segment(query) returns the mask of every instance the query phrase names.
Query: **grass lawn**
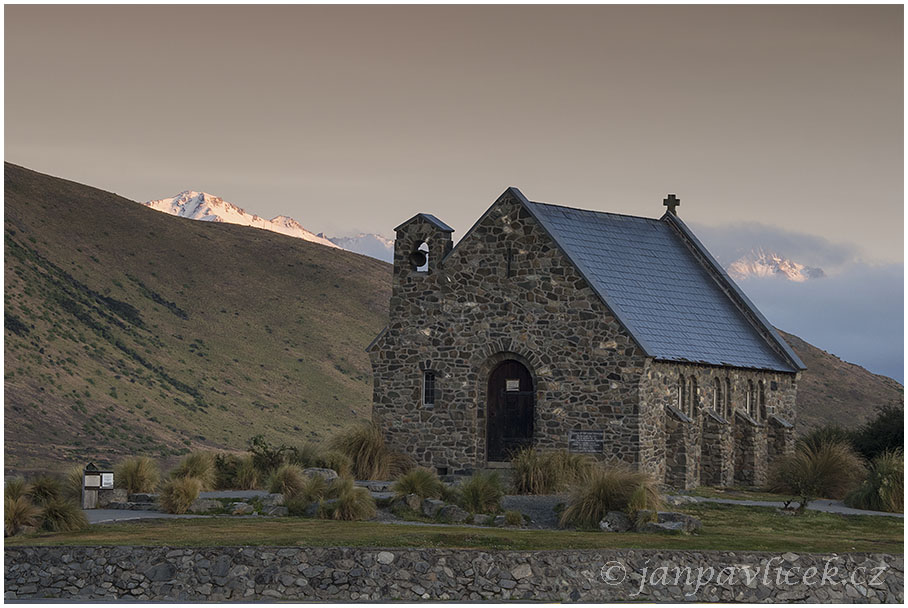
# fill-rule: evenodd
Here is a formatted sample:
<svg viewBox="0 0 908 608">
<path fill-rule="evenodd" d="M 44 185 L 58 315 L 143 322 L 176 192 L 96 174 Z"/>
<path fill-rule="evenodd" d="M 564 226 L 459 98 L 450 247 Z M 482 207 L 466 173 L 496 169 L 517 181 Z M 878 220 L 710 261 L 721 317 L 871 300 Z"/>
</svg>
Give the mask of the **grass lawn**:
<svg viewBox="0 0 908 608">
<path fill-rule="evenodd" d="M 895 518 L 837 515 L 811 511 L 799 516 L 780 515 L 768 508 L 698 503 L 682 510 L 703 519 L 704 527 L 701 535 L 673 536 L 631 533 L 622 534 L 555 530 L 518 530 L 494 528 L 441 527 L 401 525 L 366 522 L 343 522 L 295 518 L 255 519 L 176 519 L 92 526 L 83 532 L 31 535 L 6 539 L 6 546 L 52 545 L 239 546 L 243 545 L 316 546 L 429 547 L 517 550 L 637 548 L 717 550 L 745 550 L 811 552 L 876 552 L 898 554 L 903 553 L 903 520 Z"/>
</svg>

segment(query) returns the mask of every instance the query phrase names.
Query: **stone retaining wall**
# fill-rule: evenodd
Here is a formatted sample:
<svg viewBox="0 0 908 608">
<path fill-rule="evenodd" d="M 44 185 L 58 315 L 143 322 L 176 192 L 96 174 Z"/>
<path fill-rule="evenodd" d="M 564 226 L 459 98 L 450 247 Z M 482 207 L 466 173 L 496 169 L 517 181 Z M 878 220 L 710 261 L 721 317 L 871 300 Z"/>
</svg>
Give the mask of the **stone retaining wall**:
<svg viewBox="0 0 908 608">
<path fill-rule="evenodd" d="M 902 603 L 904 595 L 903 557 L 880 554 L 792 554 L 639 550 L 497 551 L 422 549 L 239 547 L 186 548 L 151 547 L 11 547 L 5 549 L 5 596 L 6 600 L 59 598 L 66 600 L 232 601 L 285 600 L 351 601 L 436 600 L 523 600 L 604 602 L 628 600 L 661 601 L 736 601 L 877 602 Z"/>
</svg>

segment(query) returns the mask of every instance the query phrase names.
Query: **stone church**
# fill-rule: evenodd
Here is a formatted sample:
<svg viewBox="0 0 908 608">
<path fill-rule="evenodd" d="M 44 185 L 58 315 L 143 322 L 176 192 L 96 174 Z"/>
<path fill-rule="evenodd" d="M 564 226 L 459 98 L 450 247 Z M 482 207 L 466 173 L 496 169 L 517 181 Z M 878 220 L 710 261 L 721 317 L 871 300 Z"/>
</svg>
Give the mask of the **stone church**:
<svg viewBox="0 0 908 608">
<path fill-rule="evenodd" d="M 803 363 L 677 215 L 678 198 L 668 195 L 665 215 L 656 219 L 584 210 L 528 201 L 517 188 L 508 188 L 453 247 L 453 229 L 432 215 L 420 213 L 397 227 L 389 324 L 368 347 L 374 374 L 373 418 L 382 428 L 390 446 L 443 473 L 465 473 L 507 461 L 514 450 L 530 445 L 543 449 L 565 449 L 650 471 L 672 488 L 764 483 L 772 459 L 793 449 L 796 389 Z"/>
</svg>

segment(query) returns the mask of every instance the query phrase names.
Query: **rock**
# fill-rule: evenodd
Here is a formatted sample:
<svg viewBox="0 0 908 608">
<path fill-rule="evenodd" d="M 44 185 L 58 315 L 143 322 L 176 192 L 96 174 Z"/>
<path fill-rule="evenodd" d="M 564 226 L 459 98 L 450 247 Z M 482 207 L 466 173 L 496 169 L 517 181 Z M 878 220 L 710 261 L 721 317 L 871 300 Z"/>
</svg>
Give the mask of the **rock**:
<svg viewBox="0 0 908 608">
<path fill-rule="evenodd" d="M 640 532 L 647 533 L 676 534 L 681 534 L 685 531 L 683 522 L 646 522 L 639 530 Z"/>
<path fill-rule="evenodd" d="M 443 521 L 459 523 L 466 521 L 470 516 L 470 514 L 461 508 L 455 505 L 447 505 L 439 510 L 439 516 Z"/>
<path fill-rule="evenodd" d="M 304 509 L 303 516 L 306 517 L 316 517 L 318 513 L 319 506 L 319 502 L 312 502 Z"/>
<path fill-rule="evenodd" d="M 674 495 L 670 496 L 666 496 L 664 499 L 665 503 L 674 506 L 680 506 L 685 504 L 689 504 L 698 502 L 697 498 L 692 496 L 684 495 Z"/>
<path fill-rule="evenodd" d="M 404 500 L 405 506 L 415 512 L 420 512 L 422 505 L 422 499 L 416 494 L 408 494 Z"/>
<path fill-rule="evenodd" d="M 190 505 L 189 510 L 190 513 L 206 513 L 223 509 L 223 504 L 217 500 L 211 499 L 198 498 Z"/>
<path fill-rule="evenodd" d="M 518 581 L 528 577 L 532 575 L 532 569 L 530 565 L 526 563 L 522 563 L 511 569 L 511 575 Z"/>
<path fill-rule="evenodd" d="M 326 468 L 318 468 L 314 467 L 304 469 L 304 474 L 310 477 L 318 476 L 322 477 L 325 481 L 331 481 L 338 478 L 338 473 L 332 469 Z"/>
<path fill-rule="evenodd" d="M 263 516 L 264 515 L 276 517 L 283 517 L 289 515 L 289 508 L 282 506 L 264 506 L 262 512 Z"/>
<path fill-rule="evenodd" d="M 145 493 L 138 493 L 134 494 L 129 494 L 126 502 L 147 503 L 152 503 L 156 501 L 157 495 L 153 494 Z"/>
<path fill-rule="evenodd" d="M 506 521 L 506 519 L 504 515 L 496 515 L 492 521 L 492 525 L 497 526 L 501 526 L 505 525 Z"/>
<path fill-rule="evenodd" d="M 697 532 L 702 529 L 702 522 L 697 518 L 683 513 L 671 512 L 657 512 L 657 523 L 681 523 L 683 531 L 690 533 Z"/>
<path fill-rule="evenodd" d="M 475 514 L 472 519 L 472 523 L 476 525 L 488 525 L 490 518 L 490 516 L 485 514 Z"/>
<path fill-rule="evenodd" d="M 284 498 L 283 494 L 279 493 L 270 493 L 266 495 L 261 497 L 261 499 L 263 506 L 279 506 L 284 504 Z"/>
<path fill-rule="evenodd" d="M 116 488 L 108 490 L 98 490 L 98 499 L 97 504 L 98 508 L 106 508 L 111 503 L 123 503 L 128 501 L 128 493 L 126 489 L 120 488 Z"/>
<path fill-rule="evenodd" d="M 395 558 L 394 554 L 386 551 L 382 551 L 377 554 L 376 559 L 380 564 L 388 565 L 392 563 Z"/>
<path fill-rule="evenodd" d="M 627 532 L 633 527 L 630 518 L 624 513 L 616 511 L 609 511 L 606 515 L 599 523 L 600 530 L 607 532 Z"/>
<path fill-rule="evenodd" d="M 152 568 L 145 572 L 146 577 L 150 580 L 156 582 L 172 580 L 176 573 L 176 569 L 174 565 L 169 563 L 161 563 L 152 567 Z"/>
<path fill-rule="evenodd" d="M 244 502 L 235 502 L 231 504 L 230 509 L 233 515 L 248 515 L 254 513 L 254 508 L 251 504 Z"/>
<path fill-rule="evenodd" d="M 445 502 L 441 500 L 428 498 L 422 502 L 422 511 L 425 516 L 430 517 L 435 517 L 442 508 L 446 506 Z"/>
<path fill-rule="evenodd" d="M 512 589 L 517 586 L 517 583 L 512 580 L 503 578 L 499 580 L 499 586 L 504 589 Z"/>
</svg>

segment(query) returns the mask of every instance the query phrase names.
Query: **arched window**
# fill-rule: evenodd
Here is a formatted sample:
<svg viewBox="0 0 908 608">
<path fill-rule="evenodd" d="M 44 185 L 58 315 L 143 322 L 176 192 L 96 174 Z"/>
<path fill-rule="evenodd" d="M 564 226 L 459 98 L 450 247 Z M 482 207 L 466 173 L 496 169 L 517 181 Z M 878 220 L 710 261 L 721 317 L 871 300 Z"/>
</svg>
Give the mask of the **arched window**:
<svg viewBox="0 0 908 608">
<path fill-rule="evenodd" d="M 700 406 L 698 397 L 697 382 L 696 378 L 692 375 L 689 379 L 689 388 L 690 392 L 689 407 L 688 417 L 693 418 L 696 416 Z"/>
<path fill-rule="evenodd" d="M 753 381 L 748 380 L 748 385 L 746 397 L 746 410 L 748 415 L 755 418 L 756 416 L 755 407 L 756 409 L 755 396 L 755 390 Z"/>
<path fill-rule="evenodd" d="M 429 408 L 434 408 L 436 396 L 436 379 L 435 372 L 426 370 L 424 373 L 423 380 L 423 406 Z"/>
<path fill-rule="evenodd" d="M 766 401 L 765 394 L 765 383 L 762 379 L 758 383 L 758 394 L 759 412 L 760 420 L 766 420 L 768 416 L 767 415 Z"/>
<path fill-rule="evenodd" d="M 687 413 L 686 412 L 688 397 L 686 383 L 685 378 L 682 374 L 679 380 L 678 401 L 677 405 L 679 410 L 683 413 Z"/>
<path fill-rule="evenodd" d="M 428 272 L 429 256 L 429 251 L 428 242 L 423 241 L 418 243 L 409 257 L 409 262 L 413 270 L 420 272 Z"/>
<path fill-rule="evenodd" d="M 731 378 L 725 377 L 725 417 L 730 421 L 735 415 L 735 409 L 732 405 L 731 396 Z"/>
<path fill-rule="evenodd" d="M 734 415 L 732 403 L 732 386 L 730 378 L 726 376 L 725 383 L 725 392 L 724 396 L 725 400 L 724 405 L 725 416 L 727 420 L 731 421 Z"/>
<path fill-rule="evenodd" d="M 723 403 L 721 391 L 722 391 L 721 382 L 718 378 L 715 378 L 714 381 L 713 403 L 712 408 L 717 414 L 722 415 L 722 407 Z"/>
</svg>

